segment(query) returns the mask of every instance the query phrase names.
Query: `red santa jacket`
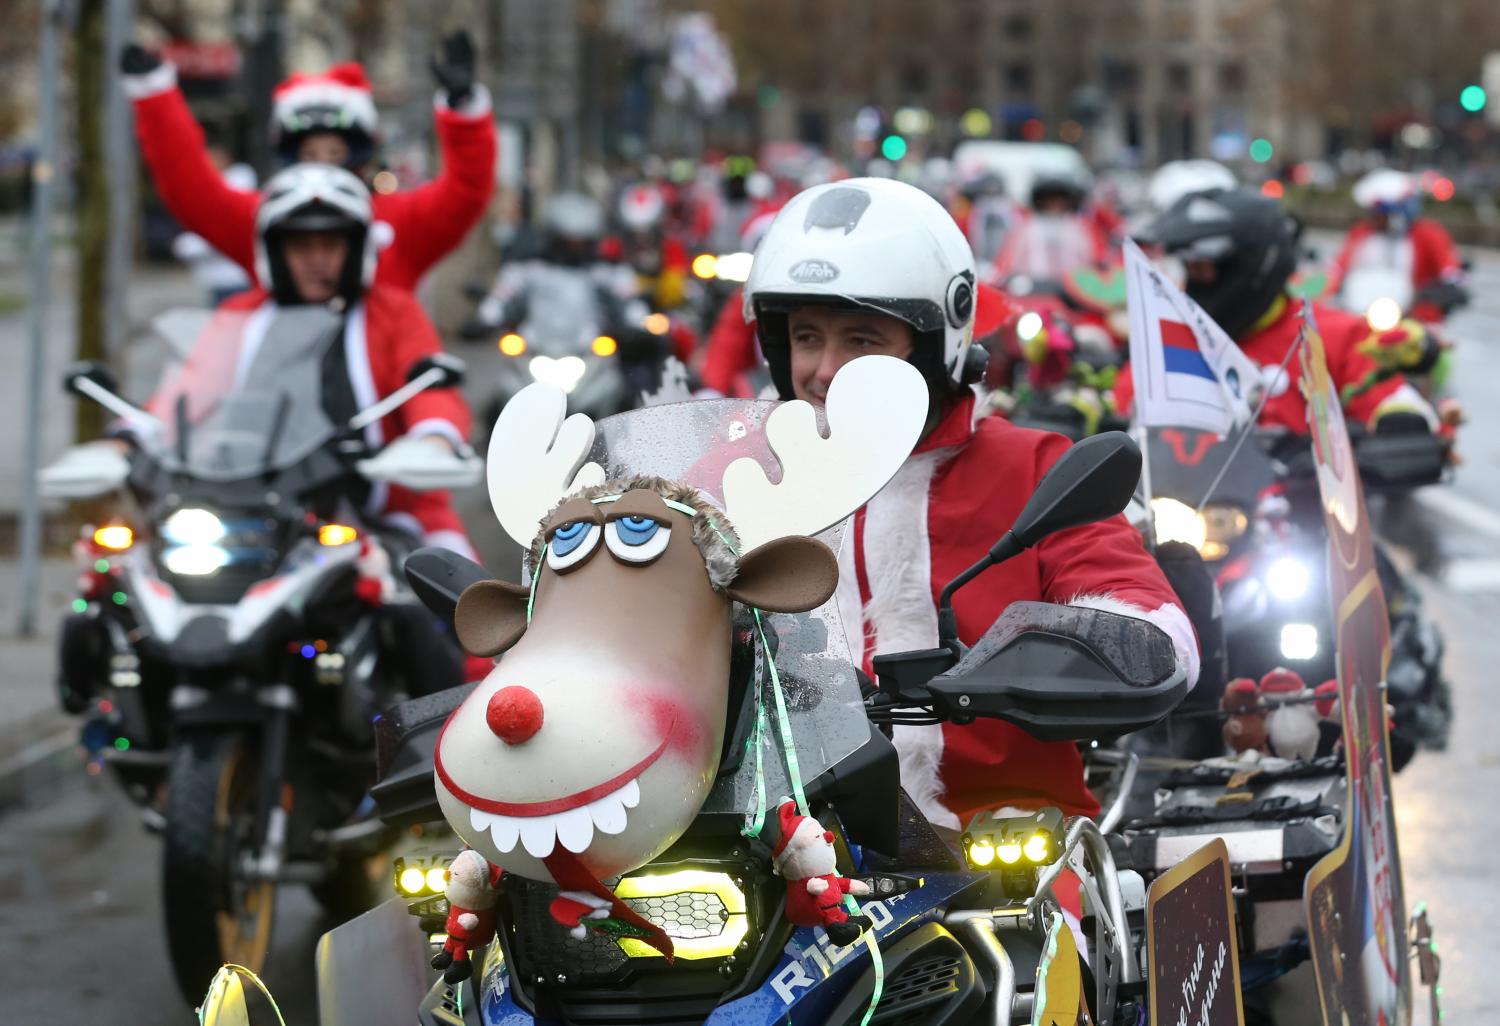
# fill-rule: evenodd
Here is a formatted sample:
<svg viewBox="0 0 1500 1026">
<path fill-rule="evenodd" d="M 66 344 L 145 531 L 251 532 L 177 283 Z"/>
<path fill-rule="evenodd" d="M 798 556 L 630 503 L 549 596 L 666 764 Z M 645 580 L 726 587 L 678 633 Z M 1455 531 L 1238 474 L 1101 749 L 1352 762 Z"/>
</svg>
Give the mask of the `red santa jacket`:
<svg viewBox="0 0 1500 1026">
<path fill-rule="evenodd" d="M 441 343 L 424 310 L 409 292 L 376 284 L 344 319 L 344 353 L 355 402 L 363 409 L 403 386 L 412 365 L 422 358 L 441 351 Z M 259 287 L 224 301 L 178 373 L 161 388 L 147 407 L 161 418 L 169 417 L 176 393 L 194 394 L 191 382 L 233 373 L 247 348 L 257 345 L 275 305 Z M 365 512 L 420 538 L 427 544 L 444 546 L 476 559 L 447 491 L 416 492 L 397 486 L 373 485 Z M 374 449 L 403 435 L 439 434 L 457 445 L 467 440 L 470 424 L 469 411 L 460 393 L 452 389 L 432 389 L 422 392 L 365 431 L 365 440 Z"/>
<path fill-rule="evenodd" d="M 379 258 L 376 282 L 410 291 L 436 262 L 456 247 L 484 213 L 492 190 L 497 146 L 488 103 L 480 101 L 473 112 L 459 113 L 439 104 L 434 112 L 441 157 L 439 177 L 412 190 L 372 194 L 376 230 L 389 239 Z M 236 189 L 226 184 L 208 157 L 202 133 L 172 75 L 150 76 L 150 82 L 133 86 L 136 132 L 148 167 L 164 204 L 185 230 L 195 233 L 254 276 L 255 215 L 261 198 L 257 192 Z"/>
<path fill-rule="evenodd" d="M 1409 263 L 1412 286 L 1417 291 L 1441 282 L 1455 280 L 1463 275 L 1462 259 L 1450 235 L 1442 225 L 1428 218 L 1417 218 L 1410 225 L 1395 257 L 1402 263 Z M 1377 234 L 1377 229 L 1366 219 L 1354 225 L 1349 232 L 1335 260 L 1328 288 L 1331 293 L 1336 291 L 1351 270 L 1359 265 L 1361 251 Z M 1441 311 L 1431 319 L 1441 319 Z"/>
<path fill-rule="evenodd" d="M 840 554 L 839 610 L 858 654 L 861 634 L 867 673 L 874 655 L 937 646 L 937 600 L 942 588 L 994 544 L 1010 527 L 1045 472 L 1070 445 L 1061 435 L 1019 428 L 997 417 L 974 422 L 975 397 L 970 394 L 957 401 L 888 485 L 858 513 Z M 1107 521 L 1058 533 L 1011 560 L 989 570 L 955 595 L 955 610 L 961 640 L 972 645 L 1013 601 L 1035 600 L 1086 605 L 1147 619 L 1168 632 L 1193 681 L 1198 667 L 1197 641 L 1172 589 L 1133 528 L 1119 515 Z M 1007 806 L 1027 808 L 1055 805 L 1071 814 L 1097 814 L 1099 804 L 1085 786 L 1081 759 L 1074 744 L 1041 742 L 1002 721 L 980 720 L 970 724 L 894 728 L 903 786 L 932 822 L 958 829 L 977 811 Z"/>
<path fill-rule="evenodd" d="M 1378 380 L 1376 363 L 1356 347 L 1372 334 L 1365 319 L 1315 302 L 1314 315 L 1320 333 L 1331 378 L 1344 396 L 1344 412 L 1352 419 L 1371 425 L 1386 404 L 1398 404 L 1426 411 L 1428 405 L 1400 374 Z M 1287 299 L 1271 321 L 1237 342 L 1243 352 L 1267 374 L 1271 395 L 1258 421 L 1262 426 L 1281 427 L 1296 434 L 1307 434 L 1308 426 L 1305 400 L 1296 383 L 1299 369 L 1290 363 L 1284 372 L 1276 372 L 1300 333 L 1302 299 Z M 1114 392 L 1115 410 L 1128 414 L 1133 401 L 1133 381 L 1127 364 L 1118 377 Z"/>
<path fill-rule="evenodd" d="M 994 265 L 997 280 L 1002 281 L 1014 275 L 1024 275 L 1040 281 L 1061 281 L 1065 274 L 1080 267 L 1103 264 L 1110 258 L 1109 238 L 1093 218 L 1080 214 L 1063 217 L 1045 217 L 1027 209 L 1019 209 L 1014 221 L 1007 231 Z"/>
</svg>

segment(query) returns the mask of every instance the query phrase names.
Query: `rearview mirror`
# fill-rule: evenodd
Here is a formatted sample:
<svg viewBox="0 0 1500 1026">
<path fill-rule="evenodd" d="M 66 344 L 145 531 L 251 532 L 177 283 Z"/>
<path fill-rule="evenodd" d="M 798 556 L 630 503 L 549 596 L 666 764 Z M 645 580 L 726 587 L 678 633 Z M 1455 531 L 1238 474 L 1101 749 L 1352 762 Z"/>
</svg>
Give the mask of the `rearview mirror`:
<svg viewBox="0 0 1500 1026">
<path fill-rule="evenodd" d="M 418 360 L 410 369 L 407 375 L 407 382 L 412 383 L 435 371 L 437 375 L 427 387 L 434 388 L 456 388 L 464 383 L 466 376 L 466 364 L 461 358 L 445 353 L 435 353 Z"/>
<path fill-rule="evenodd" d="M 1061 530 L 1099 521 L 1123 511 L 1133 495 L 1140 477 L 1142 461 L 1139 449 L 1123 432 L 1105 432 L 1075 443 L 1047 472 L 1009 531 L 1022 549 L 1031 547 L 1046 536 Z"/>
</svg>

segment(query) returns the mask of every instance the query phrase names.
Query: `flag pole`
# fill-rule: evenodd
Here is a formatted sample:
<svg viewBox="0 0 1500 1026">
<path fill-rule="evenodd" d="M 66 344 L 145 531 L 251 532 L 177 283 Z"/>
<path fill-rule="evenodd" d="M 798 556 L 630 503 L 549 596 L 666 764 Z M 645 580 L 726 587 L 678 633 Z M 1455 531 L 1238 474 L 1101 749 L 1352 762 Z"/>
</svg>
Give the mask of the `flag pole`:
<svg viewBox="0 0 1500 1026">
<path fill-rule="evenodd" d="M 1151 472 L 1148 428 L 1137 420 L 1131 430 L 1142 456 L 1140 483 L 1142 491 L 1146 519 L 1143 534 L 1148 551 L 1154 552 L 1156 547 L 1156 537 L 1152 507 L 1153 495 Z"/>
</svg>

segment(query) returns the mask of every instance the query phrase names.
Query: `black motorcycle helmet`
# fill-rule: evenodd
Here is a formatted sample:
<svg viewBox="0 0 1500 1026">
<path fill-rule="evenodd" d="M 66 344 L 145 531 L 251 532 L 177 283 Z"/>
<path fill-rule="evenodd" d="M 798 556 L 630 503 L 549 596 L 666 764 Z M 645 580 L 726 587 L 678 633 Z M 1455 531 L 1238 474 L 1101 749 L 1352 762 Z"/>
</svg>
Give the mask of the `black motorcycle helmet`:
<svg viewBox="0 0 1500 1026">
<path fill-rule="evenodd" d="M 373 278 L 377 250 L 371 232 L 371 208 L 369 192 L 353 173 L 331 165 L 295 164 L 273 176 L 266 185 L 257 214 L 256 275 L 279 305 L 296 305 L 305 301 L 297 291 L 281 249 L 287 235 L 302 232 L 341 232 L 348 238 L 348 247 L 339 279 L 337 301 L 344 309 L 358 302 Z"/>
<path fill-rule="evenodd" d="M 1032 182 L 1029 195 L 1029 204 L 1033 210 L 1039 210 L 1043 204 L 1053 200 L 1059 200 L 1066 204 L 1069 211 L 1076 212 L 1081 209 L 1086 197 L 1086 185 L 1075 176 L 1064 172 L 1041 171 L 1037 173 Z"/>
<path fill-rule="evenodd" d="M 1149 223 L 1140 234 L 1141 242 L 1158 245 L 1168 254 L 1184 261 L 1212 261 L 1216 271 L 1212 282 L 1188 280 L 1185 292 L 1232 337 L 1239 337 L 1265 313 L 1281 294 L 1296 265 L 1300 225 L 1274 200 L 1248 188 L 1197 193 L 1183 197 Z"/>
</svg>

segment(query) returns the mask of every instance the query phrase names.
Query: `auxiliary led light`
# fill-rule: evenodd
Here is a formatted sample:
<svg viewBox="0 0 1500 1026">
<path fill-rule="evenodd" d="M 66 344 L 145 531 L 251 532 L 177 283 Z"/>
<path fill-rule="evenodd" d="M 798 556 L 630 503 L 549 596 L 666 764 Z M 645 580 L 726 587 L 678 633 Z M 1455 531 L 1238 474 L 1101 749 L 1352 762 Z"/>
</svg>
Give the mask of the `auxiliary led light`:
<svg viewBox="0 0 1500 1026">
<path fill-rule="evenodd" d="M 436 866 L 427 870 L 425 876 L 425 883 L 428 890 L 437 893 L 443 893 L 446 889 L 448 870 L 442 866 Z"/>
<path fill-rule="evenodd" d="M 503 355 L 514 357 L 522 356 L 527 351 L 527 343 L 523 336 L 515 333 L 507 333 L 501 337 L 498 343 L 498 348 Z"/>
<path fill-rule="evenodd" d="M 1265 579 L 1267 587 L 1274 597 L 1283 602 L 1291 602 L 1305 594 L 1311 582 L 1311 573 L 1303 562 L 1293 557 L 1280 557 L 1272 562 L 1266 572 Z"/>
<path fill-rule="evenodd" d="M 1022 845 L 1014 842 L 1007 842 L 1000 845 L 998 849 L 999 858 L 1002 863 L 1008 865 L 1013 865 L 1020 861 L 1022 854 Z"/>
<path fill-rule="evenodd" d="M 709 280 L 717 277 L 718 259 L 715 254 L 703 253 L 694 258 L 691 265 L 692 272 L 697 277 L 704 280 Z"/>
<path fill-rule="evenodd" d="M 1311 624 L 1289 623 L 1282 626 L 1280 637 L 1280 645 L 1282 656 L 1290 660 L 1311 660 L 1317 656 L 1319 649 L 1319 639 L 1317 627 Z"/>
<path fill-rule="evenodd" d="M 332 547 L 341 546 L 355 541 L 359 535 L 357 529 L 351 526 L 337 523 L 330 523 L 320 526 L 318 533 L 318 539 L 321 546 Z"/>
<path fill-rule="evenodd" d="M 422 869 L 415 867 L 409 867 L 402 870 L 397 879 L 398 889 L 407 896 L 416 896 L 423 893 L 426 883 L 426 875 Z"/>
<path fill-rule="evenodd" d="M 1023 846 L 1023 851 L 1027 859 L 1034 863 L 1040 863 L 1048 861 L 1051 851 L 1051 837 L 1044 833 L 1037 833 L 1030 837 Z"/>
<path fill-rule="evenodd" d="M 994 846 L 989 841 L 976 841 L 968 849 L 968 856 L 970 864 L 978 868 L 982 868 L 991 864 L 994 860 L 996 853 Z"/>
<path fill-rule="evenodd" d="M 121 525 L 108 525 L 96 529 L 93 534 L 93 541 L 99 548 L 118 552 L 128 550 L 133 544 L 133 531 L 129 526 Z"/>
</svg>

